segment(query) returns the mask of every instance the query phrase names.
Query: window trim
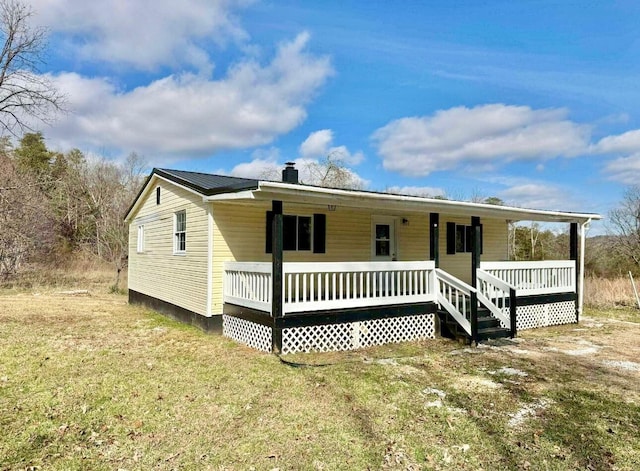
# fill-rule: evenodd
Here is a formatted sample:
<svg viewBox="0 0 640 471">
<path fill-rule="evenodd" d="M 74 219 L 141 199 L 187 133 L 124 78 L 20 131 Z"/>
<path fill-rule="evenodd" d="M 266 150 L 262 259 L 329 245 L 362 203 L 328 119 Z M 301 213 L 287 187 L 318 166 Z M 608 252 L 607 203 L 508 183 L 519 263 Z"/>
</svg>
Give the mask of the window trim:
<svg viewBox="0 0 640 471">
<path fill-rule="evenodd" d="M 136 252 L 139 253 L 144 253 L 145 251 L 145 233 L 144 224 L 140 224 L 142 225 L 138 225 L 137 239 L 137 243 Z"/>
<path fill-rule="evenodd" d="M 370 244 L 371 246 L 371 260 L 385 261 L 386 260 L 390 261 L 397 260 L 399 249 L 397 229 L 397 217 L 393 216 L 387 216 L 377 215 L 372 217 L 371 224 Z M 377 255 L 377 247 L 376 243 L 379 239 L 377 238 L 376 229 L 376 225 L 388 225 L 390 230 L 389 237 L 389 255 Z"/>
<path fill-rule="evenodd" d="M 173 253 L 176 255 L 181 255 L 186 254 L 186 236 L 187 218 L 186 209 L 185 209 L 174 212 L 173 221 Z M 178 219 L 180 214 L 184 215 L 184 222 L 182 230 L 178 230 Z M 185 245 L 181 250 L 180 245 Z"/>
</svg>

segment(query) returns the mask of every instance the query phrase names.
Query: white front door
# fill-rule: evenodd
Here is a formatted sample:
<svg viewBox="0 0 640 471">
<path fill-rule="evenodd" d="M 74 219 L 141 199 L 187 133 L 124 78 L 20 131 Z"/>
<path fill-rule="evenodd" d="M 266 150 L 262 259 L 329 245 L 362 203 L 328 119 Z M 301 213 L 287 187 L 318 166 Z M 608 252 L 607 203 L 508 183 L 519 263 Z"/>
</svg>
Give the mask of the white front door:
<svg viewBox="0 0 640 471">
<path fill-rule="evenodd" d="M 375 217 L 372 221 L 372 259 L 378 261 L 387 261 L 396 260 L 395 227 L 395 219 L 391 217 Z"/>
</svg>

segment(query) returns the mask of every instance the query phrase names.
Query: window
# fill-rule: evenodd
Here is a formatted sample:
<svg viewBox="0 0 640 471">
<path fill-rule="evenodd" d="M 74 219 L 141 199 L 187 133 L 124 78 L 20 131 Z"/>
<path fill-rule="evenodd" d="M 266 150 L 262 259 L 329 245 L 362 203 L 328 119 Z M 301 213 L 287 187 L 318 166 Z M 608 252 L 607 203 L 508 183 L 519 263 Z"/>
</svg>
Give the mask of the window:
<svg viewBox="0 0 640 471">
<path fill-rule="evenodd" d="M 156 204 L 159 205 L 161 200 L 161 188 L 158 186 L 156 189 Z"/>
<path fill-rule="evenodd" d="M 461 225 L 450 222 L 447 225 L 447 254 L 464 253 L 471 253 L 472 251 L 473 226 L 469 225 Z M 480 251 L 482 254 L 483 246 L 483 234 L 482 225 L 480 225 Z"/>
<path fill-rule="evenodd" d="M 315 214 L 312 216 L 283 215 L 283 250 L 288 251 L 313 251 L 313 253 L 325 253 L 326 215 L 322 214 Z M 272 253 L 272 224 L 274 215 L 272 211 L 267 211 L 266 224 L 266 253 Z"/>
<path fill-rule="evenodd" d="M 174 218 L 174 253 L 184 253 L 186 250 L 186 211 L 182 210 L 175 213 Z"/>
<path fill-rule="evenodd" d="M 143 253 L 144 251 L 145 240 L 144 237 L 144 225 L 140 225 L 138 226 L 137 239 L 137 252 L 139 253 Z"/>
<path fill-rule="evenodd" d="M 375 256 L 391 256 L 391 226 L 388 224 L 375 224 Z"/>
<path fill-rule="evenodd" d="M 472 226 L 456 225 L 456 252 L 471 252 Z"/>
<path fill-rule="evenodd" d="M 311 217 L 305 216 L 283 215 L 283 250 L 296 251 L 311 251 Z"/>
</svg>

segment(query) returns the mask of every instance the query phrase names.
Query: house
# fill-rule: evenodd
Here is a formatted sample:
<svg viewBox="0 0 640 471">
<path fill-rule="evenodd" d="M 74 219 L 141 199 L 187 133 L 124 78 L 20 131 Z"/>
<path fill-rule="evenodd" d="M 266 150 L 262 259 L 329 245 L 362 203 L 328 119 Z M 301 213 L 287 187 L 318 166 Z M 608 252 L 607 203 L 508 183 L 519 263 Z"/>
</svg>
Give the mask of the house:
<svg viewBox="0 0 640 471">
<path fill-rule="evenodd" d="M 125 217 L 130 229 L 129 270 L 129 299 L 209 330 L 214 330 L 260 350 L 286 353 L 316 350 L 346 350 L 378 344 L 435 337 L 436 333 L 477 341 L 492 337 L 513 336 L 521 329 L 578 321 L 582 308 L 585 232 L 590 222 L 601 218 L 596 214 L 538 210 L 363 191 L 325 188 L 299 184 L 294 164 L 286 164 L 282 183 L 176 170 L 154 169 Z M 569 225 L 570 247 L 565 260 L 534 262 L 508 262 L 508 223 L 522 221 L 561 222 Z"/>
</svg>

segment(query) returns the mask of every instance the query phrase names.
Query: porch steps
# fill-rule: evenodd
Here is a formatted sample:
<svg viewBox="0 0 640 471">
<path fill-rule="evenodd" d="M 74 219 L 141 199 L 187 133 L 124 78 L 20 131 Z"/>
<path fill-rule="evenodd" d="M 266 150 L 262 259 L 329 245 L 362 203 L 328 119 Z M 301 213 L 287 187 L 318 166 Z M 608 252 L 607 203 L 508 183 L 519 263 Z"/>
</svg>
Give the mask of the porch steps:
<svg viewBox="0 0 640 471">
<path fill-rule="evenodd" d="M 502 328 L 498 319 L 492 316 L 489 310 L 484 308 L 478 308 L 478 341 L 501 338 L 506 338 L 510 337 L 510 329 Z M 440 319 L 441 331 L 443 337 L 471 342 L 471 338 L 467 333 L 447 311 L 439 310 L 438 315 Z"/>
</svg>

